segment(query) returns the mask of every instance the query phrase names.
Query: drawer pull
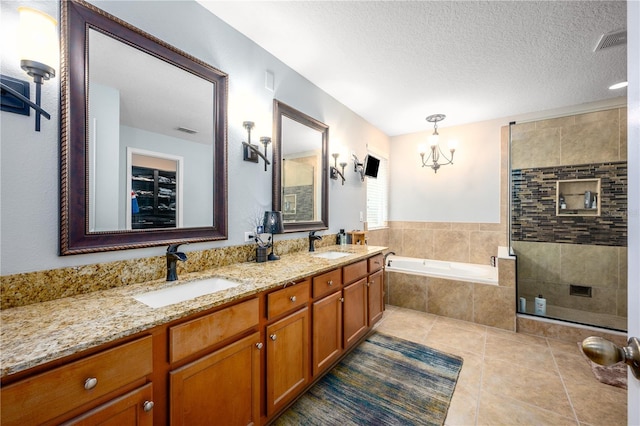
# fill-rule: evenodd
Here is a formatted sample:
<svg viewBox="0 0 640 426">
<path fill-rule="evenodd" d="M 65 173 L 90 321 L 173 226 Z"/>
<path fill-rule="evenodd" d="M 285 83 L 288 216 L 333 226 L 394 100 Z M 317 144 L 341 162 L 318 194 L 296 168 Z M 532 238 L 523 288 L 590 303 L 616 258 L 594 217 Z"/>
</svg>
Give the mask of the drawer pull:
<svg viewBox="0 0 640 426">
<path fill-rule="evenodd" d="M 333 281 L 331 280 L 330 280 L 326 283 L 330 286 L 334 285 L 333 284 Z"/>
<path fill-rule="evenodd" d="M 142 404 L 144 412 L 149 412 L 153 409 L 154 405 L 154 402 L 152 401 L 146 401 Z"/>
<path fill-rule="evenodd" d="M 263 347 L 263 343 L 261 342 L 257 342 L 259 343 L 255 343 L 257 344 L 255 345 L 258 350 L 261 350 Z"/>
<path fill-rule="evenodd" d="M 270 334 L 270 339 L 273 341 L 275 341 L 277 337 L 276 334 L 272 334 L 271 336 Z"/>
<path fill-rule="evenodd" d="M 86 390 L 90 390 L 95 388 L 96 387 L 98 382 L 97 378 L 93 377 L 92 377 L 85 379 L 84 387 Z"/>
<path fill-rule="evenodd" d="M 296 296 L 295 295 L 293 296 L 290 297 L 291 302 L 296 302 Z"/>
</svg>

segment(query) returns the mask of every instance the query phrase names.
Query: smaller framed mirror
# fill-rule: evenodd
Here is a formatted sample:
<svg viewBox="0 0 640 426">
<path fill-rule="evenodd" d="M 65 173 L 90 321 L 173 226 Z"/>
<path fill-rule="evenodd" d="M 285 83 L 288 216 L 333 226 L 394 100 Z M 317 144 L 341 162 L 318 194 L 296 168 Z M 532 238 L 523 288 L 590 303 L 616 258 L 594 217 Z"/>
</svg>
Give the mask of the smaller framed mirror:
<svg viewBox="0 0 640 426">
<path fill-rule="evenodd" d="M 273 174 L 272 197 L 273 210 L 282 211 L 285 232 L 295 232 L 328 229 L 328 208 L 327 159 L 329 126 L 277 100 L 274 100 L 274 127 L 275 139 L 273 147 Z"/>
</svg>

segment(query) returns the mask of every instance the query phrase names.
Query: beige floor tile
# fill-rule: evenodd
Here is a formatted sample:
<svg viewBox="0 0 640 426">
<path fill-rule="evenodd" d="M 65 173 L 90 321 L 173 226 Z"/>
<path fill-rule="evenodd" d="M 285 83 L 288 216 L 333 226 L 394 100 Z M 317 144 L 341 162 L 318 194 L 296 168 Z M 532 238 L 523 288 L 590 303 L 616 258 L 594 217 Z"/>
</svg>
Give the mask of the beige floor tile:
<svg viewBox="0 0 640 426">
<path fill-rule="evenodd" d="M 436 321 L 430 329 L 425 342 L 428 345 L 444 345 L 455 349 L 455 354 L 459 351 L 468 352 L 476 354 L 484 354 L 485 336 L 485 331 L 480 332 L 476 330 L 469 330 L 456 327 Z"/>
<path fill-rule="evenodd" d="M 514 332 L 500 329 L 492 327 L 487 327 L 487 336 L 493 335 L 494 336 L 519 342 L 532 345 L 547 346 L 547 339 L 543 337 Z"/>
<path fill-rule="evenodd" d="M 477 425 L 527 425 L 544 426 L 577 425 L 578 423 L 573 416 L 563 416 L 552 410 L 548 410 L 533 406 L 521 401 L 483 391 L 480 396 L 480 400 Z"/>
<path fill-rule="evenodd" d="M 376 329 L 387 334 L 424 344 L 440 351 L 462 357 L 464 361 L 448 413 L 445 424 L 450 426 L 461 425 L 557 425 L 606 426 L 626 424 L 626 390 L 602 384 L 595 379 L 587 362 L 576 343 L 505 331 L 472 323 L 397 307 L 389 306 Z"/>
<path fill-rule="evenodd" d="M 566 386 L 569 397 L 574 408 L 579 421 L 593 425 L 627 425 L 627 392 L 623 389 L 603 384 L 599 382 L 586 384 L 571 381 L 567 381 Z"/>
<path fill-rule="evenodd" d="M 526 339 L 521 341 L 499 337 L 492 333 L 489 333 L 486 338 L 485 353 L 485 358 L 489 358 L 531 369 L 540 369 L 546 372 L 557 372 L 554 360 L 551 351 L 544 341 L 545 345 L 526 343 Z"/>
<path fill-rule="evenodd" d="M 465 330 L 474 331 L 480 333 L 485 333 L 488 327 L 484 325 L 458 319 L 435 315 L 436 321 L 439 325 L 448 325 Z"/>
<path fill-rule="evenodd" d="M 383 319 L 376 328 L 377 331 L 418 343 L 424 343 L 428 333 L 435 321 L 435 316 L 417 311 L 405 310 L 400 311 L 386 311 Z"/>
<path fill-rule="evenodd" d="M 559 375 L 555 371 L 549 372 L 542 369 L 531 369 L 512 363 L 486 357 L 485 359 L 482 380 L 482 392 L 486 391 L 492 394 L 512 398 L 556 413 L 564 417 L 572 417 L 573 413 L 564 387 Z"/>
<path fill-rule="evenodd" d="M 462 385 L 458 382 L 449 408 L 445 422 L 445 425 L 450 426 L 460 426 L 475 425 L 478 405 L 478 388 L 472 388 Z"/>
</svg>

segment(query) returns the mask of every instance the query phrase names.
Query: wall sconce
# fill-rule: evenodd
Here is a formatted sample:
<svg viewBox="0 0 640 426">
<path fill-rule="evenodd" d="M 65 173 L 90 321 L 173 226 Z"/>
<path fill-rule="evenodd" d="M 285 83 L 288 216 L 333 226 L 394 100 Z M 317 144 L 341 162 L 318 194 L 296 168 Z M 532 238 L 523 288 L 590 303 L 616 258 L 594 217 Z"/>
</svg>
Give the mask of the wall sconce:
<svg viewBox="0 0 640 426">
<path fill-rule="evenodd" d="M 334 180 L 338 180 L 338 175 L 342 180 L 342 185 L 344 185 L 345 179 L 344 174 L 344 170 L 347 164 L 346 162 L 341 162 L 340 164 L 342 171 L 342 172 L 337 169 L 337 159 L 340 155 L 340 153 L 335 153 L 331 154 L 334 159 L 334 166 L 330 166 L 330 178 Z"/>
<path fill-rule="evenodd" d="M 437 123 L 445 119 L 447 117 L 443 114 L 435 114 L 427 117 L 426 121 L 434 123 L 434 133 L 429 138 L 429 150 L 430 152 L 425 161 L 425 156 L 427 149 L 425 145 L 421 144 L 419 147 L 419 151 L 422 161 L 422 167 L 429 167 L 433 169 L 435 174 L 441 166 L 453 164 L 453 159 L 456 148 L 456 141 L 449 141 L 448 147 L 451 155 L 448 159 L 439 146 L 439 135 L 437 131 Z M 446 162 L 440 164 L 441 155 Z M 432 163 L 428 163 L 430 159 Z"/>
<path fill-rule="evenodd" d="M 360 175 L 361 181 L 364 182 L 365 174 L 364 163 L 359 161 L 358 157 L 354 154 L 352 154 L 352 155 L 354 162 L 354 172 L 359 173 Z"/>
<path fill-rule="evenodd" d="M 259 161 L 258 157 L 262 158 L 265 163 L 264 170 L 267 171 L 267 167 L 270 163 L 266 156 L 267 154 L 267 147 L 271 142 L 271 138 L 267 137 L 261 137 L 260 140 L 264 147 L 264 155 L 259 150 L 259 146 L 251 144 L 251 131 L 254 126 L 254 122 L 248 121 L 243 122 L 243 126 L 247 131 L 248 135 L 247 142 L 242 141 L 243 149 L 243 160 L 251 162 L 258 163 Z"/>
<path fill-rule="evenodd" d="M 2 92 L 2 110 L 26 115 L 30 115 L 29 107 L 34 109 L 36 113 L 35 120 L 35 130 L 40 132 L 40 115 L 50 120 L 50 114 L 40 107 L 41 101 L 41 86 L 45 80 L 55 76 L 55 71 L 51 64 L 55 63 L 58 50 L 56 29 L 57 21 L 45 13 L 29 7 L 19 7 L 18 47 L 21 68 L 33 79 L 36 85 L 36 96 L 35 103 L 29 99 L 29 85 L 27 81 L 18 80 L 3 76 L 0 85 Z"/>
</svg>

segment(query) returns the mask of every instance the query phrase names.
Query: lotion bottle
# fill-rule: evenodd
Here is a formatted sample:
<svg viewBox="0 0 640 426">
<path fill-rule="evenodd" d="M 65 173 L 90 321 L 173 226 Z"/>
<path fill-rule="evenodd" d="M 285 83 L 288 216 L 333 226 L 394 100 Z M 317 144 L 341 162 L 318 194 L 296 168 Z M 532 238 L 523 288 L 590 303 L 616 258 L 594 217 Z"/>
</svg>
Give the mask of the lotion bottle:
<svg viewBox="0 0 640 426">
<path fill-rule="evenodd" d="M 535 299 L 535 308 L 534 313 L 537 315 L 545 316 L 546 314 L 546 299 L 540 294 Z"/>
</svg>

